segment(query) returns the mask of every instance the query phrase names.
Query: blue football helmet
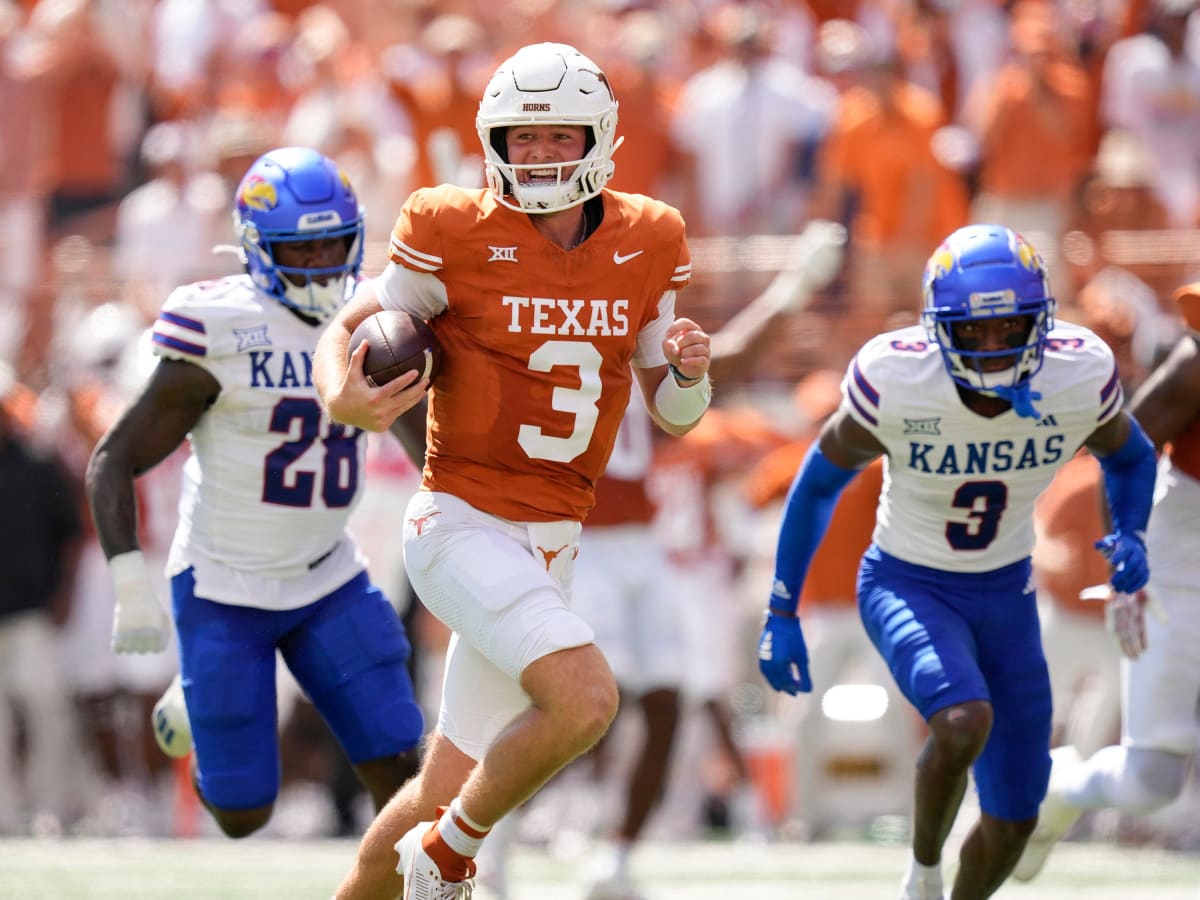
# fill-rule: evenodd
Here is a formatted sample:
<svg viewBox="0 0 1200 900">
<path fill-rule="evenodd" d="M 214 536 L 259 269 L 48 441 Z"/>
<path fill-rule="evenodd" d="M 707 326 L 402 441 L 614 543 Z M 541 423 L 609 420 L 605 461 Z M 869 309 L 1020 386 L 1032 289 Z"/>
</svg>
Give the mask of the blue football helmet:
<svg viewBox="0 0 1200 900">
<path fill-rule="evenodd" d="M 309 148 L 290 147 L 270 151 L 257 159 L 242 179 L 235 194 L 234 223 L 240 242 L 240 255 L 255 285 L 291 308 L 322 321 L 330 319 L 344 303 L 363 261 L 364 215 L 347 176 L 334 161 Z M 345 263 L 324 268 L 300 268 L 280 265 L 274 256 L 277 244 L 339 237 L 346 241 Z"/>
<path fill-rule="evenodd" d="M 953 232 L 932 254 L 925 267 L 923 284 L 924 302 L 922 321 L 931 342 L 938 344 L 946 369 L 955 383 L 967 389 L 1012 400 L 1014 390 L 1028 392 L 1028 383 L 1042 366 L 1047 336 L 1053 325 L 1056 302 L 1051 295 L 1045 266 L 1038 252 L 1016 232 L 1000 225 L 970 225 Z M 961 321 L 1029 315 L 1033 322 L 1023 343 L 1000 350 L 974 350 L 957 345 L 952 326 Z M 1013 358 L 1013 365 L 1001 371 L 985 371 L 984 359 Z"/>
</svg>

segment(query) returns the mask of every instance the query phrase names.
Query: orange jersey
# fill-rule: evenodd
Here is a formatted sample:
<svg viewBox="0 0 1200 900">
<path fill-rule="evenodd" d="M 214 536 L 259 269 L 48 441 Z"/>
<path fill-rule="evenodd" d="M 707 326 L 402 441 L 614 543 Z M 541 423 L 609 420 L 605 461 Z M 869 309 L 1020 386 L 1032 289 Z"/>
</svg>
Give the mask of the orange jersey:
<svg viewBox="0 0 1200 900">
<path fill-rule="evenodd" d="M 825 603 L 855 605 L 859 561 L 870 544 L 875 524 L 877 506 L 882 484 L 883 463 L 877 458 L 847 485 L 839 497 L 827 530 L 811 562 L 801 593 L 801 610 L 806 604 Z"/>
<path fill-rule="evenodd" d="M 699 424 L 682 438 L 660 442 L 657 447 L 649 488 L 659 507 L 657 526 L 662 541 L 672 559 L 679 564 L 712 557 L 723 548 L 721 529 L 715 517 L 720 513 L 711 502 L 712 488 L 723 479 L 737 477 L 764 454 L 780 445 L 782 438 L 763 415 L 752 409 L 715 407 L 709 409 Z"/>
<path fill-rule="evenodd" d="M 1200 419 L 1195 419 L 1180 433 L 1174 437 L 1170 443 L 1169 451 L 1173 466 L 1193 478 L 1200 480 Z M 1200 336 L 1200 282 L 1193 282 L 1181 287 L 1175 292 L 1174 297 L 1182 313 L 1186 325 L 1194 337 Z"/>
<path fill-rule="evenodd" d="M 673 320 L 673 308 L 659 309 L 664 293 L 685 287 L 692 268 L 681 216 L 674 208 L 646 197 L 604 190 L 602 222 L 581 246 L 567 252 L 541 234 L 526 215 L 499 205 L 487 189 L 469 190 L 445 185 L 415 191 L 406 202 L 393 231 L 388 257 L 396 264 L 437 276 L 447 289 L 448 308 L 430 322 L 443 350 L 443 364 L 430 397 L 429 440 L 422 487 L 452 493 L 488 513 L 519 521 L 582 520 L 594 503 L 594 486 L 608 459 L 629 398 L 633 364 L 664 364 L 660 350 L 654 359 L 637 360 L 639 331 L 662 317 Z"/>
<path fill-rule="evenodd" d="M 628 480 L 605 475 L 599 479 L 596 494 L 596 503 L 588 515 L 587 524 L 589 531 L 598 526 L 648 525 L 655 519 L 656 507 L 648 493 L 644 479 Z"/>
<path fill-rule="evenodd" d="M 1186 428 L 1170 442 L 1169 451 L 1173 467 L 1200 481 L 1200 419 L 1194 419 Z"/>
<path fill-rule="evenodd" d="M 588 514 L 587 524 L 589 531 L 599 526 L 648 525 L 655 519 L 656 507 L 649 495 L 646 482 L 654 452 L 653 439 L 653 425 L 636 385 L 631 393 L 628 409 L 618 431 L 605 474 L 598 480 L 595 493 L 595 504 Z"/>
</svg>

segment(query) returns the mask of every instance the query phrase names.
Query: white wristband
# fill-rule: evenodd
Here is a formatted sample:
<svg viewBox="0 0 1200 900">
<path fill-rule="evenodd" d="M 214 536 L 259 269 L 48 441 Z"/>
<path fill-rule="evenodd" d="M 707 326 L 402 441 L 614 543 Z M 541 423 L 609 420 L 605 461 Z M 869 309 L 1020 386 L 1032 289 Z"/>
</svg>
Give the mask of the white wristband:
<svg viewBox="0 0 1200 900">
<path fill-rule="evenodd" d="M 115 555 L 107 561 L 119 597 L 122 593 L 121 588 L 131 585 L 140 585 L 148 583 L 149 577 L 144 555 L 141 550 L 134 550 Z"/>
<path fill-rule="evenodd" d="M 711 399 L 711 383 L 706 373 L 699 381 L 686 387 L 680 386 L 673 375 L 668 373 L 656 390 L 655 403 L 659 415 L 666 421 L 674 425 L 683 426 L 692 424 L 698 420 L 709 406 Z"/>
</svg>

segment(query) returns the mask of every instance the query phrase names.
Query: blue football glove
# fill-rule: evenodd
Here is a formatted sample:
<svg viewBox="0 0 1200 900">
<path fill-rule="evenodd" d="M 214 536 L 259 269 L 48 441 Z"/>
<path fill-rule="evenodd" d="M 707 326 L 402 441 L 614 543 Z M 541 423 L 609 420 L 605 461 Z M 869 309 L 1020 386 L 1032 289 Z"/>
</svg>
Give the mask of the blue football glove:
<svg viewBox="0 0 1200 900">
<path fill-rule="evenodd" d="M 1116 591 L 1130 594 L 1135 593 L 1144 587 L 1149 577 L 1149 568 L 1144 542 L 1138 534 L 1115 532 L 1096 542 L 1095 546 L 1109 561 L 1111 568 L 1110 582 Z"/>
<path fill-rule="evenodd" d="M 808 654 L 798 618 L 794 616 L 787 616 L 768 611 L 760 638 L 758 652 L 760 672 L 773 689 L 792 695 L 811 692 L 812 684 L 808 668 Z"/>
</svg>

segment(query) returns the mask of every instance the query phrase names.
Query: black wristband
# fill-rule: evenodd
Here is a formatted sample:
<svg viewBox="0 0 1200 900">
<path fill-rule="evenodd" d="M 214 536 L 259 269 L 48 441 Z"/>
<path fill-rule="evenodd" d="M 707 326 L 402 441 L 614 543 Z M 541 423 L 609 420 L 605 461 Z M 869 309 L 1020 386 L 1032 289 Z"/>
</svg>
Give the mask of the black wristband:
<svg viewBox="0 0 1200 900">
<path fill-rule="evenodd" d="M 669 370 L 671 374 L 677 382 L 683 382 L 683 386 L 692 386 L 703 380 L 705 376 L 689 377 L 682 373 L 674 364 L 668 363 Z"/>
<path fill-rule="evenodd" d="M 771 614 L 788 618 L 796 618 L 797 614 L 795 610 L 786 610 L 780 609 L 772 605 L 769 605 L 767 610 L 769 614 Z"/>
</svg>

